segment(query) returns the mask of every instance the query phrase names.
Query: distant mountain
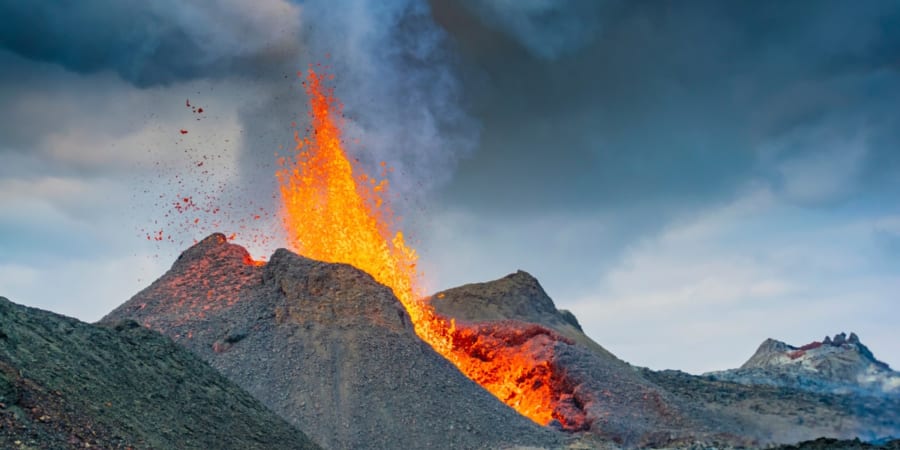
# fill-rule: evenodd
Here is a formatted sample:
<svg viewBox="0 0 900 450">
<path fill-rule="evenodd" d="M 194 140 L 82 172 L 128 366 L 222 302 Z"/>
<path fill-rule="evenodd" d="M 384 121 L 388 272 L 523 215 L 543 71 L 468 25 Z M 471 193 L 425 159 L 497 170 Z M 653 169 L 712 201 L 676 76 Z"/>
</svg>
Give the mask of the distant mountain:
<svg viewBox="0 0 900 450">
<path fill-rule="evenodd" d="M 267 409 L 258 401 L 189 352 L 176 345 L 168 339 L 133 322 L 123 322 L 100 327 L 52 313 L 17 305 L 0 296 L 0 449 L 126 448 L 189 449 L 312 449 L 319 448 L 302 433 Z"/>
<path fill-rule="evenodd" d="M 540 426 L 515 412 L 462 374 L 416 335 L 407 313 L 390 289 L 375 282 L 370 275 L 346 264 L 333 264 L 311 260 L 282 249 L 276 251 L 265 265 L 254 264 L 244 247 L 228 243 L 224 235 L 213 234 L 185 251 L 166 274 L 105 317 L 103 323 L 131 319 L 168 336 L 188 348 L 327 449 L 504 448 L 518 444 L 557 447 L 564 437 L 551 429 Z"/>
<path fill-rule="evenodd" d="M 835 393 L 856 393 L 868 395 L 887 395 L 900 397 L 900 373 L 893 370 L 886 364 L 876 359 L 870 349 L 863 344 L 855 333 L 840 333 L 832 338 L 826 336 L 823 340 L 796 347 L 774 339 L 768 339 L 761 344 L 753 356 L 738 369 L 709 373 L 713 378 L 745 384 L 783 386 L 816 392 Z"/>
</svg>

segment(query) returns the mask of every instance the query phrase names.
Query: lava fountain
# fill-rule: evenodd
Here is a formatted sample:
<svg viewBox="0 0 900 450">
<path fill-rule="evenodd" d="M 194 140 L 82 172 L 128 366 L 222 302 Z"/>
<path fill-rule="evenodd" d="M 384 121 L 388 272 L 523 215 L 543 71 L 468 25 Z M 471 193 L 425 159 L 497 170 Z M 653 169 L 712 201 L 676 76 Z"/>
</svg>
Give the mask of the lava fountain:
<svg viewBox="0 0 900 450">
<path fill-rule="evenodd" d="M 295 133 L 296 148 L 294 154 L 280 157 L 277 175 L 281 193 L 281 213 L 289 245 L 296 253 L 321 261 L 350 264 L 370 274 L 376 281 L 391 288 L 408 313 L 418 336 L 455 365 L 463 373 L 523 415 L 542 425 L 556 418 L 565 428 L 574 423 L 581 425 L 579 420 L 566 416 L 559 403 L 569 396 L 561 386 L 563 382 L 546 359 L 508 345 L 508 337 L 479 334 L 469 329 L 457 329 L 454 323 L 436 315 L 419 290 L 416 252 L 406 244 L 402 232 L 397 229 L 388 199 L 388 180 L 370 177 L 348 159 L 341 138 L 341 107 L 327 83 L 331 78 L 309 69 L 303 86 L 310 99 L 309 115 L 312 123 L 305 134 Z"/>
</svg>

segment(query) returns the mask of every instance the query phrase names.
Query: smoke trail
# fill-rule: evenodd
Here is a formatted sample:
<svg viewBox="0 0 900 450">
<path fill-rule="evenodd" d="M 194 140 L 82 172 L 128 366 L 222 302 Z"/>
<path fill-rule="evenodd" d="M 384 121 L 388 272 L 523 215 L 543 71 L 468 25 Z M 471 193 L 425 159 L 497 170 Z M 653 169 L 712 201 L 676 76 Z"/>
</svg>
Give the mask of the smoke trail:
<svg viewBox="0 0 900 450">
<path fill-rule="evenodd" d="M 396 175 L 392 181 L 392 189 L 413 197 L 448 180 L 458 159 L 472 150 L 478 137 L 477 123 L 466 114 L 462 105 L 462 90 L 453 66 L 453 56 L 446 33 L 434 23 L 427 2 L 414 0 L 378 2 L 360 0 L 316 0 L 303 3 L 306 20 L 304 37 L 311 61 L 322 61 L 332 67 L 336 78 L 336 93 L 345 105 L 348 147 L 367 167 L 384 160 L 394 167 Z"/>
</svg>

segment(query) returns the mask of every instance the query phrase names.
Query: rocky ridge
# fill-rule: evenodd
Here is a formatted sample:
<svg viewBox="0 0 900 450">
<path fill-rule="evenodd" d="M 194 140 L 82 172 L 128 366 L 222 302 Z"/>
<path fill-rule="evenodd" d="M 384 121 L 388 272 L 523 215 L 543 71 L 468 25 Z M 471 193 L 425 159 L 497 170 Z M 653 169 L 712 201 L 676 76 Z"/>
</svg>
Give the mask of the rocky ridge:
<svg viewBox="0 0 900 450">
<path fill-rule="evenodd" d="M 95 326 L 52 313 L 17 305 L 0 296 L 0 449 L 127 448 L 236 449 L 319 449 L 302 433 L 267 409 L 258 401 L 189 352 L 164 337 L 133 322 L 111 323 L 107 326 Z"/>
</svg>

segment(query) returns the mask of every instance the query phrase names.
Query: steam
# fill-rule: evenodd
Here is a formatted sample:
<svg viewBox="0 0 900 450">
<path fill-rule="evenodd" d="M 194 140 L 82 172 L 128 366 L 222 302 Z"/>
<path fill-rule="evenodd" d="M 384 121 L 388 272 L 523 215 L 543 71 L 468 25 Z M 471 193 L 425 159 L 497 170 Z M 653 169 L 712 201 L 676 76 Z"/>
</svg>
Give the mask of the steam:
<svg viewBox="0 0 900 450">
<path fill-rule="evenodd" d="M 472 151 L 478 138 L 478 125 L 463 109 L 462 90 L 454 69 L 454 58 L 446 33 L 433 22 L 428 3 L 415 0 L 376 2 L 361 0 L 314 0 L 303 3 L 306 18 L 304 41 L 308 45 L 310 61 L 322 61 L 336 77 L 336 94 L 343 103 L 346 118 L 345 135 L 349 151 L 366 166 L 374 169 L 381 160 L 393 167 L 396 175 L 391 180 L 393 191 L 410 201 L 449 179 L 457 161 Z"/>
</svg>

